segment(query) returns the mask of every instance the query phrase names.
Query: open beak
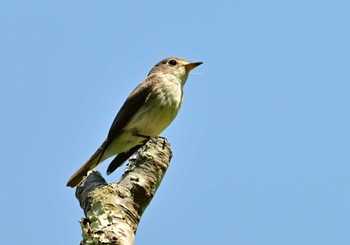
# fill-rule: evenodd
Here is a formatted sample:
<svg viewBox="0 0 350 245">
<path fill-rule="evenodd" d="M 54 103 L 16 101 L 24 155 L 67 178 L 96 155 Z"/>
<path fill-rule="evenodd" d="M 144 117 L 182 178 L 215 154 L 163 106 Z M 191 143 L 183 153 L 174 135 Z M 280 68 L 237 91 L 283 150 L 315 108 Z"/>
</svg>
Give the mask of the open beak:
<svg viewBox="0 0 350 245">
<path fill-rule="evenodd" d="M 195 62 L 187 64 L 185 66 L 186 71 L 190 71 L 196 67 L 202 64 L 204 62 Z"/>
</svg>

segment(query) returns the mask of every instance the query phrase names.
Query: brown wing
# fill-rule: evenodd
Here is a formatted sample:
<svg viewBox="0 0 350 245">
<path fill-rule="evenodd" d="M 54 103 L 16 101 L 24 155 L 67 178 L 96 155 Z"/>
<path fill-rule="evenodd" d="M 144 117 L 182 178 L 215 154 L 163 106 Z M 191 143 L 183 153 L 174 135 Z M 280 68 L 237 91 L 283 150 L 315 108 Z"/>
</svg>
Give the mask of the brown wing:
<svg viewBox="0 0 350 245">
<path fill-rule="evenodd" d="M 152 91 L 155 85 L 158 81 L 157 75 L 153 74 L 140 83 L 133 91 L 126 100 L 116 116 L 112 124 L 107 137 L 105 146 L 104 147 L 100 159 L 101 159 L 103 155 L 105 150 L 114 139 L 120 134 L 123 129 L 135 114 L 145 102 L 148 96 Z"/>
<path fill-rule="evenodd" d="M 151 92 L 154 86 L 157 81 L 156 75 L 152 75 L 148 77 L 143 82 L 139 84 L 129 96 L 121 108 L 114 120 L 108 134 L 107 138 L 98 150 L 94 153 L 92 157 L 77 170 L 68 181 L 67 186 L 73 187 L 79 184 L 88 171 L 95 168 L 99 164 L 102 157 L 105 151 L 109 145 L 120 133 L 125 126 L 131 119 L 144 103 Z M 133 151 L 135 152 L 137 147 L 130 149 L 124 154 L 116 160 L 112 166 L 113 169 L 115 164 L 120 165 L 124 162 L 120 162 L 124 156 L 129 155 Z"/>
<path fill-rule="evenodd" d="M 141 83 L 136 87 L 126 100 L 116 116 L 112 124 L 108 134 L 107 140 L 111 141 L 120 134 L 121 131 L 145 102 L 148 96 L 152 92 L 154 85 L 158 80 L 155 75 L 151 75 L 153 76 L 148 77 Z"/>
</svg>

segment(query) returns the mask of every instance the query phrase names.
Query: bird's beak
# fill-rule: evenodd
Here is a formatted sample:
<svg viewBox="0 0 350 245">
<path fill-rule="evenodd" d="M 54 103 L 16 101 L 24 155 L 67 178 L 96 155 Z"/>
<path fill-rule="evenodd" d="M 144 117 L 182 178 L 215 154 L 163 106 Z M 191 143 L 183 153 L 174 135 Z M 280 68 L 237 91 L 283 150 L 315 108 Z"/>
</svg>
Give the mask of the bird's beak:
<svg viewBox="0 0 350 245">
<path fill-rule="evenodd" d="M 185 66 L 186 71 L 190 71 L 196 67 L 202 64 L 204 62 L 195 62 L 187 64 Z"/>
</svg>

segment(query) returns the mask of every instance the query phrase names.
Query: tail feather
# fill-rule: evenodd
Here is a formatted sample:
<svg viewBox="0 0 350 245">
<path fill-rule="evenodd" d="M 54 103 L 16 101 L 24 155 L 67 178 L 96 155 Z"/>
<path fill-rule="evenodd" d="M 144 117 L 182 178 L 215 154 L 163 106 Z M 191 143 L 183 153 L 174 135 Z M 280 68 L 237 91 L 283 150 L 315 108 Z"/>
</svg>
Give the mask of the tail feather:
<svg viewBox="0 0 350 245">
<path fill-rule="evenodd" d="M 102 156 L 103 152 L 104 152 L 103 147 L 100 147 L 90 158 L 90 159 L 81 166 L 71 177 L 68 181 L 67 184 L 67 186 L 72 187 L 79 185 L 79 184 L 87 174 L 90 170 L 92 170 L 98 166 L 102 159 L 101 160 Z"/>
<path fill-rule="evenodd" d="M 119 153 L 110 164 L 107 169 L 107 175 L 109 175 L 119 167 L 130 157 L 139 149 L 145 144 L 140 144 L 142 145 L 137 145 L 132 148 L 128 151 L 127 152 Z"/>
</svg>

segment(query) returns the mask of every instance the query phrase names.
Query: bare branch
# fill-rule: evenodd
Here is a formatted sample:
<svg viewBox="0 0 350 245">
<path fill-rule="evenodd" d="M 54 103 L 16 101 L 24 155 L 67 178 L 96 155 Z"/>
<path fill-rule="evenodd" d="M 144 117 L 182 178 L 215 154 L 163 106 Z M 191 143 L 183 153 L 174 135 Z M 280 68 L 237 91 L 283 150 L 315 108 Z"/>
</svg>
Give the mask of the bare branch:
<svg viewBox="0 0 350 245">
<path fill-rule="evenodd" d="M 80 203 L 80 205 L 83 209 L 86 217 L 80 220 L 80 222 L 83 232 L 83 240 L 80 244 L 106 244 L 129 245 L 134 244 L 134 237 L 140 220 L 143 213 L 152 199 L 163 178 L 168 167 L 172 156 L 170 145 L 165 138 L 159 137 L 155 137 L 150 140 L 129 162 L 120 180 L 116 183 L 112 183 L 108 185 L 100 173 L 96 171 L 92 171 L 81 185 L 76 188 L 76 196 Z"/>
</svg>

